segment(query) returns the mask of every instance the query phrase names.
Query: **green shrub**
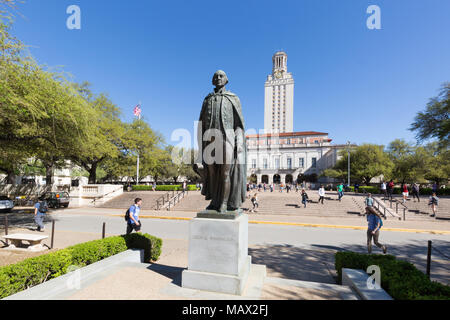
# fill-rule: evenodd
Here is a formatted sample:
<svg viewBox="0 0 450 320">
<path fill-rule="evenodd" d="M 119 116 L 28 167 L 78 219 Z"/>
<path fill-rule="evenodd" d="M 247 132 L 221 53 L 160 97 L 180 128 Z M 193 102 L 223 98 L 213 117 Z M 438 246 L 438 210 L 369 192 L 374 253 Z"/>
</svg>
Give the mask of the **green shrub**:
<svg viewBox="0 0 450 320">
<path fill-rule="evenodd" d="M 367 270 L 368 266 L 372 265 L 376 265 L 380 267 L 381 277 L 381 287 L 396 300 L 450 300 L 450 287 L 439 283 L 430 281 L 426 275 L 409 262 L 398 260 L 393 256 L 389 255 L 378 255 L 360 254 L 352 252 L 338 252 L 335 256 L 335 264 L 340 284 L 342 281 L 342 268 L 346 268 Z"/>
<path fill-rule="evenodd" d="M 182 185 L 157 185 L 156 190 L 157 191 L 181 191 L 182 189 Z M 133 191 L 153 191 L 152 186 L 140 185 L 136 185 L 138 186 L 132 186 Z M 193 191 L 197 190 L 195 185 L 188 185 L 187 188 L 188 191 Z"/>
<path fill-rule="evenodd" d="M 146 234 L 137 233 L 133 233 L 122 237 L 124 237 L 127 247 L 144 249 L 144 262 L 157 261 L 161 253 L 162 239 Z"/>
<path fill-rule="evenodd" d="M 144 262 L 149 262 L 158 260 L 161 253 L 162 239 L 147 234 L 137 233 L 133 233 L 128 235 L 116 236 L 75 245 L 55 252 L 24 260 L 16 264 L 0 267 L 0 299 L 11 295 L 67 273 L 70 266 L 74 266 L 83 267 L 119 253 L 131 248 L 144 250 Z"/>
</svg>

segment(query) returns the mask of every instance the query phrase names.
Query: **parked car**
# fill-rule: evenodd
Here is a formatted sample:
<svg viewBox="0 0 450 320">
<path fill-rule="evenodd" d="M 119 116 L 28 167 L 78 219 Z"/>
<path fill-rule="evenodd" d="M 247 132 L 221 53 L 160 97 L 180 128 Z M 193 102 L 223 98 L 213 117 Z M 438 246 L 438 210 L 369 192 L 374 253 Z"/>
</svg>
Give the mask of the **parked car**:
<svg viewBox="0 0 450 320">
<path fill-rule="evenodd" d="M 47 201 L 48 207 L 51 208 L 58 208 L 63 207 L 67 208 L 69 206 L 70 200 L 69 194 L 66 192 L 48 192 L 41 196 L 39 200 L 43 200 Z"/>
<path fill-rule="evenodd" d="M 0 196 L 0 212 L 11 212 L 14 207 L 14 203 L 9 197 L 5 196 Z"/>
</svg>

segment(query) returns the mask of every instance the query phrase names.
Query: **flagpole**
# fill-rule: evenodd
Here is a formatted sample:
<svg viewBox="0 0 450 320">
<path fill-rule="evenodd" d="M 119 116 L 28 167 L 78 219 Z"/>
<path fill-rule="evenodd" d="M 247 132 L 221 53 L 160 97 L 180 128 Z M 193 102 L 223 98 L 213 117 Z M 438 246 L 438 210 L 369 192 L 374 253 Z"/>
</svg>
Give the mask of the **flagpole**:
<svg viewBox="0 0 450 320">
<path fill-rule="evenodd" d="M 140 161 L 139 156 L 139 151 L 137 151 L 138 155 L 137 153 L 137 176 L 136 185 L 140 184 L 139 183 L 139 159 Z M 139 122 L 141 119 L 141 113 L 139 113 L 138 118 Z M 141 106 L 141 102 L 139 102 L 139 109 Z"/>
</svg>

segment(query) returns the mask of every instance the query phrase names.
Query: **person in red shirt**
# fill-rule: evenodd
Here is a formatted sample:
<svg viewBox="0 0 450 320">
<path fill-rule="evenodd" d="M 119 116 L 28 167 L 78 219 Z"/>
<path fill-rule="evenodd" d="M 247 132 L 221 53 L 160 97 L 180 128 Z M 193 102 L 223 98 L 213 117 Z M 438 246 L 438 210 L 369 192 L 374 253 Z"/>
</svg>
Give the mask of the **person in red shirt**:
<svg viewBox="0 0 450 320">
<path fill-rule="evenodd" d="M 409 193 L 408 188 L 406 184 L 404 184 L 403 187 L 403 193 L 402 191 L 403 197 L 403 203 L 405 203 L 406 202 L 409 195 Z"/>
</svg>

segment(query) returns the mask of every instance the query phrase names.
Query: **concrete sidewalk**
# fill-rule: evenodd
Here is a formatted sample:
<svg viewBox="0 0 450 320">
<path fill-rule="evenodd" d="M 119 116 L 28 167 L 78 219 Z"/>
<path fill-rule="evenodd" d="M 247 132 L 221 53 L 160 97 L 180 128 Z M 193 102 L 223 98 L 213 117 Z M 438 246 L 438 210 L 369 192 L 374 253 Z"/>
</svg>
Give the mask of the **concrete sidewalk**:
<svg viewBox="0 0 450 320">
<path fill-rule="evenodd" d="M 140 253 L 131 250 L 82 269 L 77 273 L 67 274 L 38 286 L 9 297 L 7 299 L 44 300 L 211 300 L 240 300 L 277 299 L 286 300 L 290 299 L 301 300 L 327 300 L 358 299 L 349 288 L 335 284 L 332 276 L 326 274 L 319 277 L 313 275 L 309 276 L 309 281 L 281 278 L 277 272 L 268 267 L 266 280 L 257 275 L 258 268 L 255 269 L 253 278 L 250 278 L 242 296 L 238 296 L 187 289 L 181 287 L 181 273 L 187 265 L 187 253 L 188 245 L 187 241 L 175 240 L 164 240 L 161 259 L 156 263 L 151 264 L 138 262 Z M 304 274 L 313 271 L 299 265 L 298 274 Z M 318 283 L 312 280 L 320 280 Z M 329 272 L 324 268 L 325 273 Z"/>
<path fill-rule="evenodd" d="M 338 217 L 325 217 L 303 216 L 300 214 L 297 216 L 275 215 L 259 215 L 252 212 L 249 216 L 249 223 L 257 224 L 266 223 L 285 225 L 294 225 L 310 227 L 327 228 L 342 228 L 363 230 L 367 228 L 367 221 L 365 216 L 349 217 L 344 218 Z M 450 221 L 443 220 L 435 221 L 401 221 L 392 219 L 384 220 L 383 231 L 414 232 L 420 232 L 442 234 L 450 234 Z M 148 211 L 142 210 L 139 218 L 146 219 L 155 218 L 160 219 L 189 220 L 195 217 L 196 213 L 192 212 L 174 211 Z M 118 217 L 122 217 L 123 213 L 111 212 L 115 209 L 110 209 L 109 215 Z M 96 210 L 91 210 L 90 214 L 101 213 Z"/>
</svg>

